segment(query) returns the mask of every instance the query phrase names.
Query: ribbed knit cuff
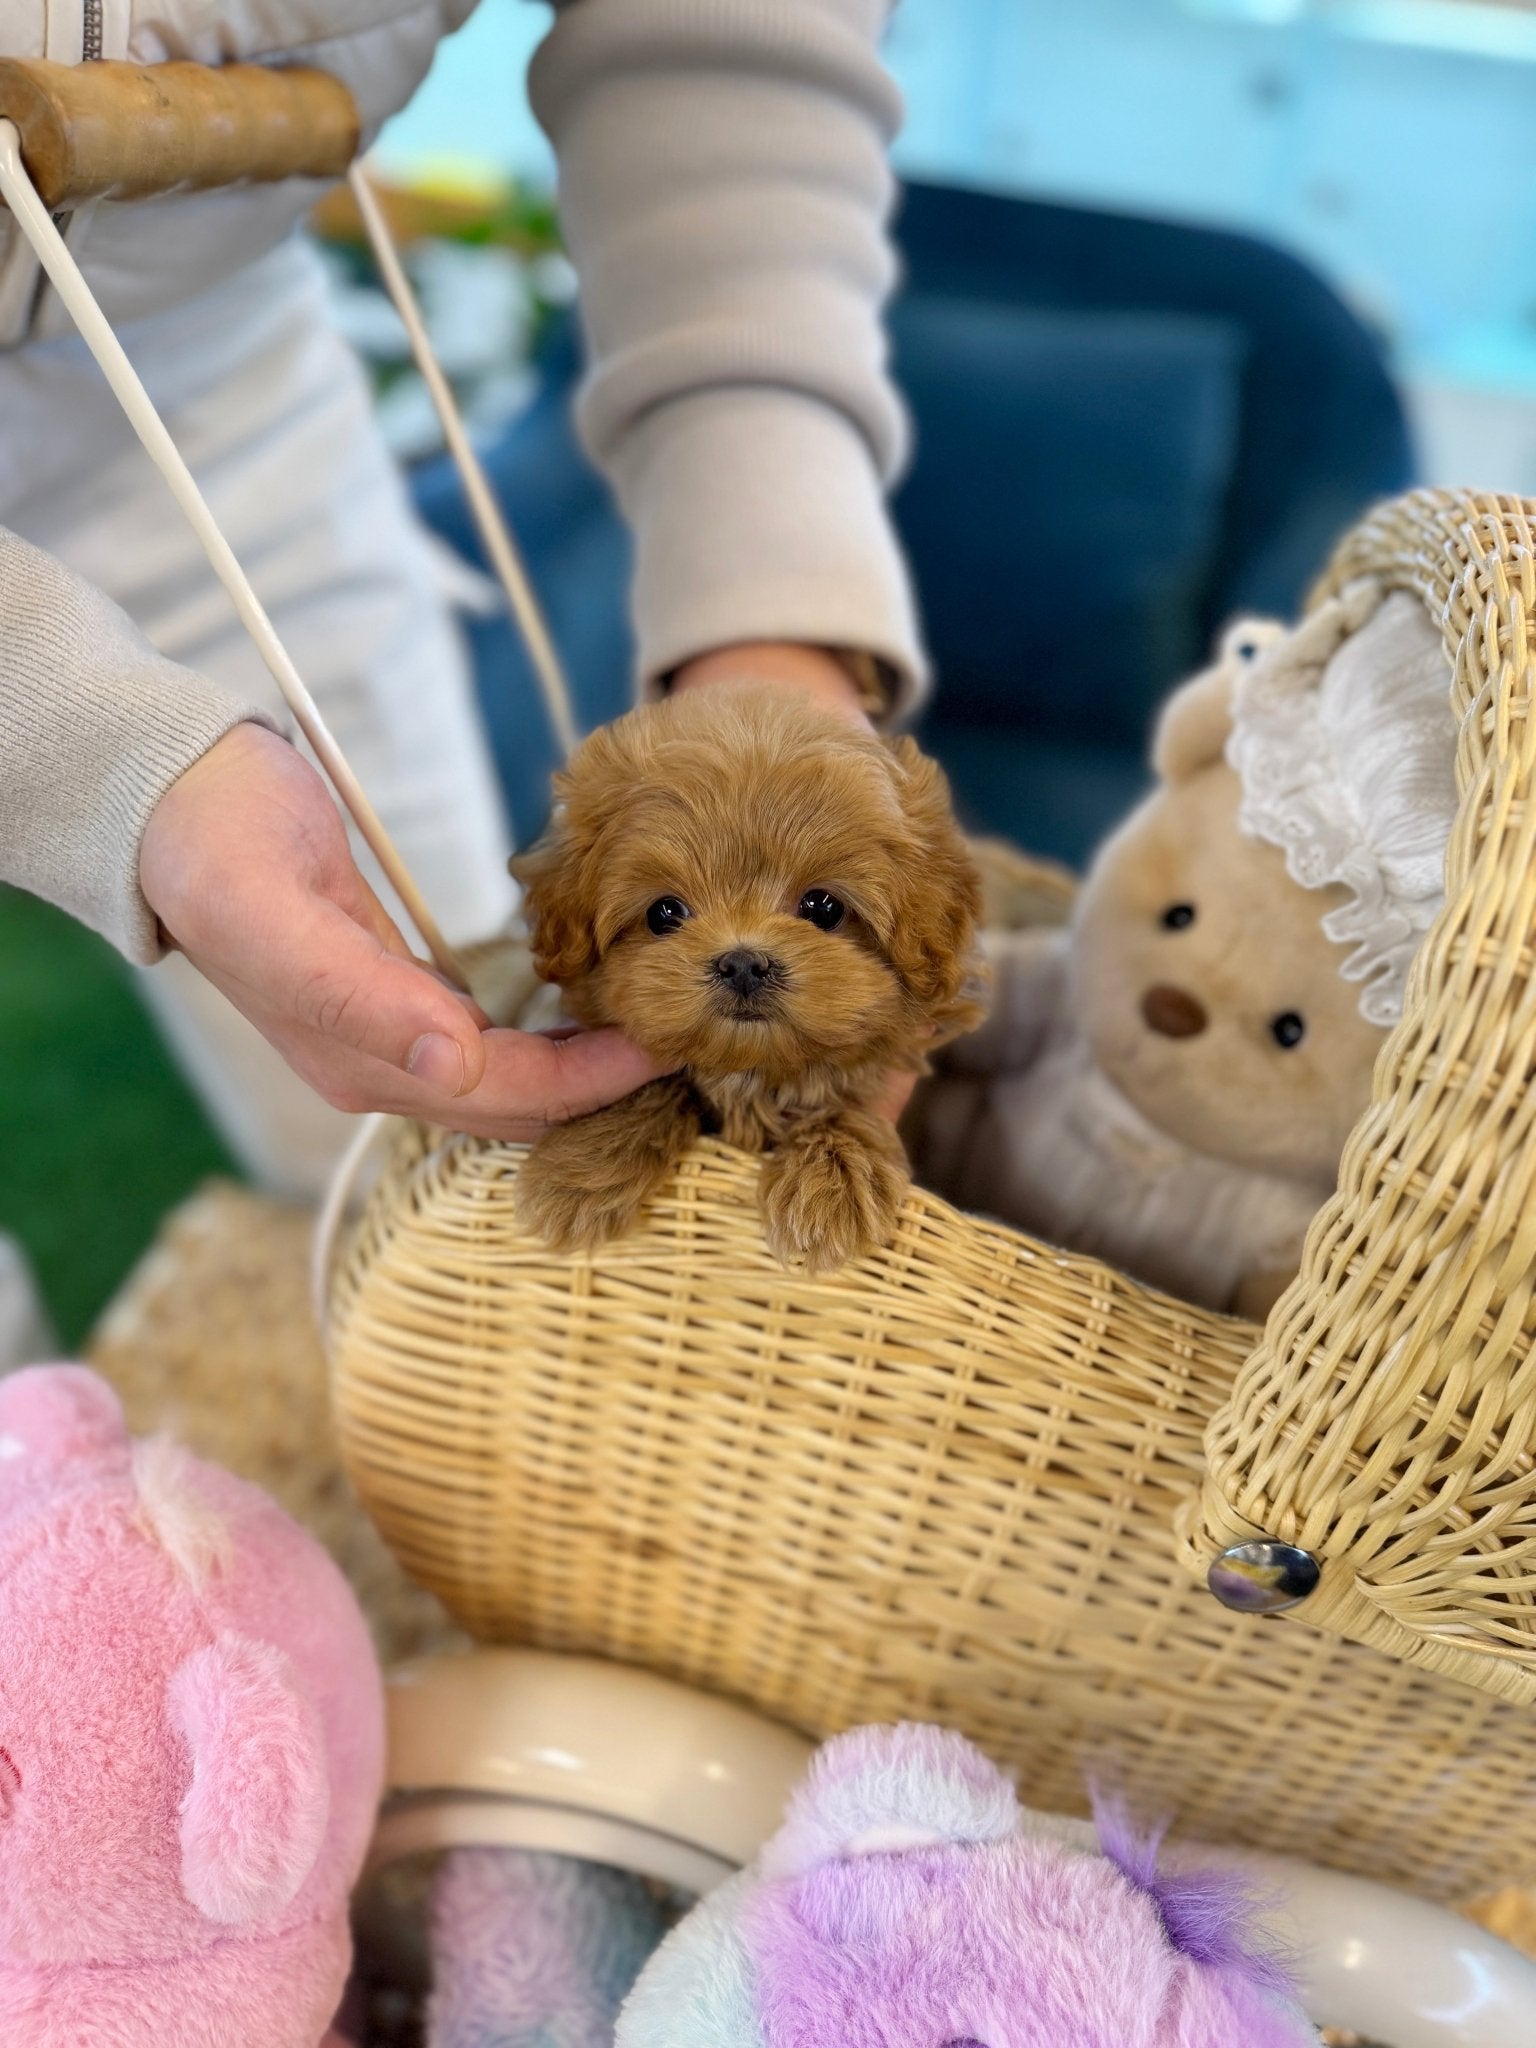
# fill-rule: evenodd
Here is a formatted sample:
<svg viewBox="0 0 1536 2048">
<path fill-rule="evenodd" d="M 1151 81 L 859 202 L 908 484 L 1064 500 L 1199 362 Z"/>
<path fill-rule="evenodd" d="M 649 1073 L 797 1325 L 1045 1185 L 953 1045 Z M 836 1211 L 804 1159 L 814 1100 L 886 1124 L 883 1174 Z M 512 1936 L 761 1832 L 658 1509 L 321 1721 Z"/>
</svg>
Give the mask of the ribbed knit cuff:
<svg viewBox="0 0 1536 2048">
<path fill-rule="evenodd" d="M 139 851 L 149 816 L 172 783 L 235 725 L 250 720 L 274 727 L 267 714 L 209 680 L 160 656 L 111 601 L 41 551 L 0 532 L 0 878 L 45 898 L 99 932 L 136 963 L 151 963 L 164 952 L 155 918 L 138 885 Z"/>
<path fill-rule="evenodd" d="M 238 724 L 254 721 L 277 733 L 282 730 L 269 714 L 226 693 L 200 675 L 166 664 L 177 680 L 174 695 L 167 694 L 164 676 L 156 676 L 138 703 L 144 715 L 170 719 L 151 734 L 124 730 L 122 757 L 101 779 L 101 828 L 88 830 L 86 854 L 99 861 L 93 889 L 80 906 L 64 904 L 137 964 L 152 964 L 166 952 L 157 920 L 139 885 L 139 857 L 144 833 L 155 807 L 174 782 Z"/>
<path fill-rule="evenodd" d="M 893 716 L 905 714 L 926 692 L 927 669 L 904 566 L 886 514 L 880 482 L 867 441 L 843 415 L 819 401 L 791 392 L 733 389 L 674 400 L 636 422 L 613 457 L 614 484 L 637 541 L 634 612 L 644 690 L 692 657 L 741 641 L 778 641 L 866 651 L 887 665 L 897 679 Z"/>
</svg>

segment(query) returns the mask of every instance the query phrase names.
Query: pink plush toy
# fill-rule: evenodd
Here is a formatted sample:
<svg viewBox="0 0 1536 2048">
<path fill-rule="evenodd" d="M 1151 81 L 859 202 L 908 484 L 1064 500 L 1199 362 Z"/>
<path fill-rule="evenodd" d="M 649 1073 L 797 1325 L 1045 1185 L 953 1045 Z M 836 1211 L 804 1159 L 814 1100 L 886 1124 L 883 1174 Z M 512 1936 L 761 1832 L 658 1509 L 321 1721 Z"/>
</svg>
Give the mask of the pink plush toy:
<svg viewBox="0 0 1536 2048">
<path fill-rule="evenodd" d="M 336 2011 L 350 1959 L 346 1904 L 369 1838 L 382 1779 L 382 1692 L 365 1624 L 344 1580 L 321 1549 L 258 1490 L 160 1440 L 131 1443 L 116 1396 L 84 1368 L 47 1366 L 0 1380 L 0 2042 L 20 2048 L 316 2048 Z"/>
</svg>

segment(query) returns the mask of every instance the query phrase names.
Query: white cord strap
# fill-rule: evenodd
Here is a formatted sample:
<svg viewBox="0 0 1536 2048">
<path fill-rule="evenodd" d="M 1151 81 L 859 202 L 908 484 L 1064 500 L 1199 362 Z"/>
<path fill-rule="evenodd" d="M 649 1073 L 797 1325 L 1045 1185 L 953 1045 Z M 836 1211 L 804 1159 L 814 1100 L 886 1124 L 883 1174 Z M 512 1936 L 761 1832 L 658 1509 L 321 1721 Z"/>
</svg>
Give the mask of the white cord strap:
<svg viewBox="0 0 1536 2048">
<path fill-rule="evenodd" d="M 416 927 L 438 969 L 461 991 L 470 986 L 463 966 L 447 942 L 372 805 L 341 752 L 79 268 L 36 191 L 22 161 L 18 131 L 12 122 L 0 119 L 0 192 L 123 408 L 126 417 L 184 513 L 301 730 Z"/>
<path fill-rule="evenodd" d="M 394 1121 L 380 1112 L 364 1116 L 333 1172 L 317 1216 L 311 1248 L 310 1283 L 316 1325 L 322 1334 L 327 1333 L 331 1269 L 337 1240 L 343 1224 L 362 1196 L 358 1186 Z"/>
<path fill-rule="evenodd" d="M 384 211 L 361 162 L 354 161 L 347 176 L 384 282 L 407 333 L 415 362 L 429 390 L 485 549 L 505 592 L 543 696 L 561 751 L 568 759 L 579 739 L 570 689 L 513 536 L 468 437 L 458 405 L 433 350 L 415 295 L 404 269 Z"/>
</svg>

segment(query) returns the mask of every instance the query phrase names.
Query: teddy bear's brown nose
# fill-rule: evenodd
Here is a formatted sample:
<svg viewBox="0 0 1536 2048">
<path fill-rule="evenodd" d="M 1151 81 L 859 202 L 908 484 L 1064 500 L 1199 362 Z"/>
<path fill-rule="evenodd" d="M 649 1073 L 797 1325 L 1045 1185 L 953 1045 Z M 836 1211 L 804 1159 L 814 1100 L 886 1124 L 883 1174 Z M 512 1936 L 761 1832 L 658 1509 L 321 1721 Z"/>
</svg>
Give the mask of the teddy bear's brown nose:
<svg viewBox="0 0 1536 2048">
<path fill-rule="evenodd" d="M 1194 996 L 1175 986 L 1159 984 L 1148 988 L 1141 1000 L 1141 1013 L 1148 1027 L 1161 1035 L 1176 1039 L 1189 1038 L 1200 1034 L 1207 1026 L 1208 1018 L 1204 1007 Z"/>
</svg>

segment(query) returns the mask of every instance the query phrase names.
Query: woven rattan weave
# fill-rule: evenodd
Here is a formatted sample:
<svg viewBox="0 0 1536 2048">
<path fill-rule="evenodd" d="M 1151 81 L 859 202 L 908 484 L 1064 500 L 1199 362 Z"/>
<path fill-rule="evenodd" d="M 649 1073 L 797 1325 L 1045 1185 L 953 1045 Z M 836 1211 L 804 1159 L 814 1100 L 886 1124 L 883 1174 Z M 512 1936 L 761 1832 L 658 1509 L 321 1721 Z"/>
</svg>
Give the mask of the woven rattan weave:
<svg viewBox="0 0 1536 2048">
<path fill-rule="evenodd" d="M 1467 809 L 1452 862 L 1453 896 L 1380 1072 L 1381 1099 L 1349 1148 L 1341 1196 L 1320 1219 L 1302 1281 L 1260 1337 L 914 1192 L 890 1250 L 830 1279 L 785 1273 L 764 1250 L 754 1208 L 755 1164 L 709 1142 L 689 1159 L 640 1232 L 595 1256 L 556 1257 L 518 1232 L 511 1207 L 518 1149 L 398 1127 L 382 1174 L 333 1263 L 329 1335 L 343 1448 L 356 1486 L 400 1559 L 477 1635 L 624 1658 L 745 1699 L 814 1733 L 901 1714 L 951 1721 L 1012 1763 L 1035 1804 L 1080 1807 L 1088 1767 L 1208 1837 L 1239 1838 L 1452 1896 L 1536 1875 L 1536 1722 L 1519 1704 L 1535 1692 L 1536 1370 L 1527 1352 L 1536 1228 L 1525 1084 L 1536 1048 L 1530 624 L 1536 604 L 1526 506 L 1417 493 L 1350 536 L 1334 576 L 1374 569 L 1423 593 L 1457 643 Z M 1237 1617 L 1214 1604 L 1195 1575 L 1216 1546 L 1258 1528 L 1308 1543 L 1325 1557 L 1324 1590 L 1295 1617 Z"/>
<path fill-rule="evenodd" d="M 1416 960 L 1403 1022 L 1378 1063 L 1374 1103 L 1346 1149 L 1336 1196 L 1314 1226 L 1300 1280 L 1275 1314 L 1208 1434 L 1209 1472 L 1200 1515 L 1184 1517 L 1195 1561 L 1256 1528 L 1314 1550 L 1326 1567 L 1305 1619 L 1526 1704 L 1536 1703 L 1536 1311 L 1536 719 L 1536 503 L 1422 492 L 1388 505 L 1350 535 L 1334 560 L 1328 587 L 1366 570 L 1421 594 L 1445 632 L 1462 732 L 1457 769 L 1463 805 L 1448 861 L 1447 907 Z"/>
</svg>

